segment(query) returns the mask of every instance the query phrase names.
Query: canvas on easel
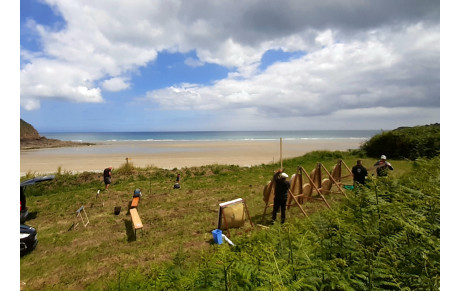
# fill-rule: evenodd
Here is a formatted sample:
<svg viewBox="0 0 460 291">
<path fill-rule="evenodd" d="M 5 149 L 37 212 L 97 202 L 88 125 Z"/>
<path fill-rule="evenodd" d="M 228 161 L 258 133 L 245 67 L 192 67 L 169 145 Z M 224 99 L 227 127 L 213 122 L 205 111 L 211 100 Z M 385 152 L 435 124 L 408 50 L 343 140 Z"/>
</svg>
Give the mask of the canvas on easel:
<svg viewBox="0 0 460 291">
<path fill-rule="evenodd" d="M 297 173 L 291 176 L 290 185 L 290 190 L 295 197 L 297 198 L 299 203 L 302 204 L 303 204 L 304 200 L 303 189 L 303 181 L 302 174 L 298 169 Z M 292 199 L 293 198 L 289 199 L 292 200 Z"/>
<path fill-rule="evenodd" d="M 316 187 L 321 187 L 322 182 L 322 178 L 321 163 L 317 163 L 315 167 L 311 172 L 311 175 L 310 175 L 313 185 L 316 185 Z"/>
<path fill-rule="evenodd" d="M 246 203 L 242 198 L 238 198 L 233 200 L 219 204 L 218 219 L 218 229 L 223 230 L 227 230 L 229 236 L 230 234 L 228 230 L 231 228 L 239 228 L 244 226 L 246 219 L 250 222 L 251 226 L 253 226 Z"/>
<path fill-rule="evenodd" d="M 274 202 L 274 187 L 273 181 L 268 181 L 263 190 L 263 199 L 266 204 L 273 204 Z"/>
</svg>

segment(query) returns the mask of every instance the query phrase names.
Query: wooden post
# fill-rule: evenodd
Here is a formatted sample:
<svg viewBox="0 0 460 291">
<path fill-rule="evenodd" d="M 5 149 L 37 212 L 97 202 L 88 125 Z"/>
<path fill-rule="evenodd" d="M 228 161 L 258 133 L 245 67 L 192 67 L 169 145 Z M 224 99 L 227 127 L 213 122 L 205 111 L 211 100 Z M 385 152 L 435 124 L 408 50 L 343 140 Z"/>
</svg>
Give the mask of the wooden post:
<svg viewBox="0 0 460 291">
<path fill-rule="evenodd" d="M 280 138 L 280 169 L 283 169 L 283 164 L 282 149 L 282 138 Z"/>
</svg>

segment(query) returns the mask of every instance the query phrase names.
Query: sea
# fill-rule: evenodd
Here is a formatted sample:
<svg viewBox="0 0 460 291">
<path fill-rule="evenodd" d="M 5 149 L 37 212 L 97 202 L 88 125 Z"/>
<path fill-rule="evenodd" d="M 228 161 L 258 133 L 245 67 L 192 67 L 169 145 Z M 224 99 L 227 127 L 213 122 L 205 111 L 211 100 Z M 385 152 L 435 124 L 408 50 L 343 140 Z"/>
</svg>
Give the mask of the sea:
<svg viewBox="0 0 460 291">
<path fill-rule="evenodd" d="M 381 130 L 301 130 L 297 131 L 181 131 L 159 132 L 44 132 L 39 134 L 50 139 L 57 139 L 65 141 L 84 142 L 110 142 L 143 141 L 147 142 L 170 141 L 263 141 L 280 140 L 281 137 L 284 140 L 317 140 L 340 139 L 368 139 L 377 134 L 381 133 Z"/>
</svg>

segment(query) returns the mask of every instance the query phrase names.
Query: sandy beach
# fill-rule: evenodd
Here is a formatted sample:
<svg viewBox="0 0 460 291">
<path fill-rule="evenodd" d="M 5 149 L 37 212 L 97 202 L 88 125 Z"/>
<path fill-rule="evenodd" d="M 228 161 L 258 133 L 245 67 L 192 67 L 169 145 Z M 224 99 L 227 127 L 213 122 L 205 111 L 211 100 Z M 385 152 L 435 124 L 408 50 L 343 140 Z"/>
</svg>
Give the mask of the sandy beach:
<svg viewBox="0 0 460 291">
<path fill-rule="evenodd" d="M 90 146 L 70 147 L 30 150 L 20 150 L 20 166 L 21 176 L 27 173 L 40 174 L 56 173 L 59 168 L 63 171 L 74 172 L 93 171 L 100 172 L 108 166 L 118 167 L 126 163 L 126 159 L 136 167 L 154 166 L 167 169 L 181 168 L 214 164 L 247 166 L 248 167 L 265 163 L 280 162 L 280 141 L 270 141 L 147 141 L 105 142 Z M 282 153 L 283 159 L 300 156 L 315 150 L 343 150 L 359 148 L 364 139 L 315 139 L 310 140 L 282 140 Z"/>
</svg>

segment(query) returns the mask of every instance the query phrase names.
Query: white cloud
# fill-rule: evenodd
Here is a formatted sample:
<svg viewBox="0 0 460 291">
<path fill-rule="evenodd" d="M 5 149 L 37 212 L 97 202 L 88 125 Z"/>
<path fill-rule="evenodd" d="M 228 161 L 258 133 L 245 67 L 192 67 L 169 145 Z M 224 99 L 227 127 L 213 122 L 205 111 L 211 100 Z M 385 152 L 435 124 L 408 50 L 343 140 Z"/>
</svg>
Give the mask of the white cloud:
<svg viewBox="0 0 460 291">
<path fill-rule="evenodd" d="M 204 66 L 205 63 L 197 59 L 191 58 L 190 57 L 185 60 L 185 64 L 191 67 L 199 67 Z"/>
<path fill-rule="evenodd" d="M 90 73 L 83 68 L 75 66 L 70 66 L 66 63 L 48 59 L 39 58 L 28 64 L 22 68 L 20 77 L 21 87 L 21 104 L 28 110 L 38 109 L 40 105 L 39 99 L 64 99 L 76 102 L 85 102 L 98 103 L 103 101 L 99 88 L 94 88 L 92 84 L 92 77 Z"/>
<path fill-rule="evenodd" d="M 185 88 L 169 88 L 148 93 L 148 97 L 166 109 L 176 108 L 184 110 L 197 109 L 202 110 L 206 108 L 214 110 L 233 108 L 252 108 L 264 116 L 314 116 L 328 114 L 342 109 L 359 108 L 386 107 L 390 108 L 404 106 L 411 107 L 415 104 L 422 107 L 439 106 L 439 92 L 436 96 L 436 88 L 427 91 L 427 86 L 439 86 L 439 67 L 436 58 L 423 58 L 414 61 L 412 56 L 428 51 L 435 55 L 439 55 L 439 42 L 429 41 L 419 49 L 400 50 L 401 46 L 397 41 L 404 39 L 412 40 L 417 38 L 416 34 L 422 33 L 426 39 L 436 39 L 436 29 L 413 30 L 412 27 L 395 32 L 390 37 L 383 31 L 374 31 L 373 36 L 362 41 L 336 42 L 328 31 L 317 35 L 327 36 L 329 45 L 312 52 L 301 58 L 272 65 L 265 71 L 258 74 L 249 74 L 243 78 L 230 78 L 221 80 L 210 86 L 189 85 Z M 413 70 L 415 64 L 422 62 L 425 69 Z M 425 75 L 430 75 L 432 84 L 426 84 L 423 80 Z M 380 41 L 381 37 L 385 37 L 385 42 Z"/>
<path fill-rule="evenodd" d="M 191 67 L 211 63 L 232 68 L 233 73 L 211 85 L 189 84 L 146 92 L 146 98 L 166 110 L 218 110 L 244 116 L 257 123 L 257 117 L 303 119 L 356 109 L 371 110 L 375 108 L 439 108 L 439 63 L 440 53 L 439 4 L 434 1 L 394 1 L 390 0 L 366 2 L 354 0 L 336 2 L 324 1 L 288 1 L 267 3 L 261 0 L 249 1 L 154 1 L 148 0 L 107 2 L 103 1 L 80 1 L 46 0 L 65 18 L 66 26 L 60 31 L 29 21 L 27 25 L 40 35 L 44 50 L 39 53 L 22 50 L 21 89 L 21 105 L 28 110 L 39 108 L 41 99 L 58 98 L 81 102 L 104 102 L 101 90 L 116 91 L 131 88 L 129 76 L 156 59 L 159 51 L 182 52 L 196 51 L 197 59 L 188 59 L 184 62 Z M 269 50 L 305 51 L 304 57 L 271 65 L 261 73 L 259 67 L 263 53 Z"/>
<path fill-rule="evenodd" d="M 126 81 L 126 79 L 117 77 L 116 78 L 112 78 L 107 80 L 105 80 L 102 82 L 102 86 L 105 90 L 115 92 L 123 90 L 128 89 L 130 86 L 129 82 Z"/>
</svg>

